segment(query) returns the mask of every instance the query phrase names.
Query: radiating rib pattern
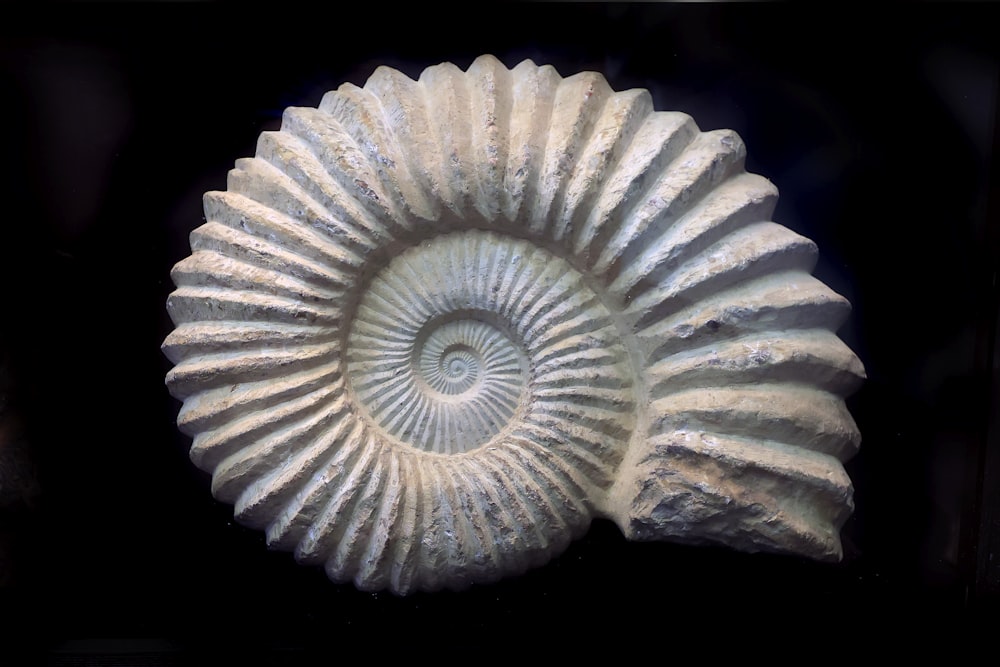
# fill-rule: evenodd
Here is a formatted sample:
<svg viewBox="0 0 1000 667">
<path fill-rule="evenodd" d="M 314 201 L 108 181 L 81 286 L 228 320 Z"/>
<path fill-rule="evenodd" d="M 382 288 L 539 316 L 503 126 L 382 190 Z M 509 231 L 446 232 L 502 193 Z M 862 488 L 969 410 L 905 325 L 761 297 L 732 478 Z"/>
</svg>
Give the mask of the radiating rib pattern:
<svg viewBox="0 0 1000 667">
<path fill-rule="evenodd" d="M 426 69 L 416 82 L 383 66 L 361 88 L 347 83 L 324 96 L 318 108 L 286 109 L 280 131 L 261 134 L 255 158 L 237 160 L 226 191 L 205 194 L 206 223 L 191 233 L 192 255 L 175 265 L 168 309 L 176 327 L 162 347 L 175 366 L 166 377 L 171 393 L 183 401 L 178 426 L 193 438 L 191 460 L 213 475 L 213 495 L 234 505 L 239 522 L 266 531 L 269 546 L 294 552 L 300 562 L 322 564 L 332 580 L 402 593 L 487 582 L 545 563 L 585 530 L 594 516 L 612 517 L 630 537 L 723 542 L 741 548 L 786 549 L 822 558 L 839 553 L 838 528 L 851 507 L 851 488 L 840 464 L 861 441 L 842 400 L 864 377 L 860 362 L 833 333 L 847 315 L 848 303 L 809 275 L 817 252 L 810 241 L 769 220 L 778 193 L 766 179 L 744 172 L 744 143 L 731 131 L 701 132 L 685 113 L 655 111 L 646 90 L 613 91 L 601 75 L 586 72 L 566 78 L 526 60 L 511 70 L 485 55 L 464 72 L 449 63 Z M 730 524 L 698 513 L 698 507 L 720 505 L 735 518 Z"/>
</svg>

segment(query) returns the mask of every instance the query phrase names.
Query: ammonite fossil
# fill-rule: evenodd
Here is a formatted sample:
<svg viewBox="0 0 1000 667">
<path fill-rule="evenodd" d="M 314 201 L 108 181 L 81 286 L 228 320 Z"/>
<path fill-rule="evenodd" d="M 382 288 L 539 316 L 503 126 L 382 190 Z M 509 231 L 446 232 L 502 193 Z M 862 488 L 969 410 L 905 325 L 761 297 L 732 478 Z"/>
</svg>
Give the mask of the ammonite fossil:
<svg viewBox="0 0 1000 667">
<path fill-rule="evenodd" d="M 725 544 L 743 550 L 785 551 L 822 559 L 840 557 L 839 528 L 852 509 L 852 485 L 840 463 L 856 451 L 860 437 L 843 401 L 865 375 L 858 358 L 834 335 L 850 305 L 810 275 L 817 254 L 814 243 L 769 220 L 778 194 L 770 181 L 744 171 L 744 144 L 733 131 L 701 132 L 689 115 L 654 110 L 647 90 L 614 91 L 593 71 L 562 78 L 553 68 L 524 61 L 511 70 L 485 55 L 464 72 L 450 63 L 427 68 L 417 81 L 383 66 L 361 88 L 345 83 L 314 108 L 286 109 L 280 131 L 262 133 L 255 158 L 238 160 L 224 191 L 205 194 L 206 223 L 191 234 L 192 255 L 175 265 L 168 309 L 176 327 L 162 347 L 175 366 L 166 379 L 171 394 L 184 401 L 177 423 L 193 440 L 191 459 L 211 476 L 214 497 L 234 504 L 237 521 L 266 531 L 269 546 L 293 552 L 299 562 L 322 564 L 331 579 L 401 593 L 491 581 L 545 563 L 585 531 L 594 517 L 611 518 L 630 539 Z"/>
</svg>

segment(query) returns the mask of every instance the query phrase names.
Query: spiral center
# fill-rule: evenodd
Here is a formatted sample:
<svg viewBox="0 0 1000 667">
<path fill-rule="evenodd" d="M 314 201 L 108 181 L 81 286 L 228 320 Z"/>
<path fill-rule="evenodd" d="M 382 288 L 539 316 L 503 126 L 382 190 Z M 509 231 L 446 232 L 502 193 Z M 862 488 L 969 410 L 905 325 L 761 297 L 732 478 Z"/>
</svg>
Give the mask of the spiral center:
<svg viewBox="0 0 1000 667">
<path fill-rule="evenodd" d="M 490 325 L 464 320 L 462 325 L 455 323 L 446 326 L 442 332 L 432 332 L 418 355 L 420 376 L 430 389 L 446 397 L 460 396 L 479 387 L 482 376 L 483 358 L 478 350 L 466 343 L 462 342 L 448 344 L 441 340 L 456 336 L 456 332 L 451 330 L 454 327 L 469 329 Z M 459 338 L 462 332 L 457 332 Z"/>
<path fill-rule="evenodd" d="M 387 331 L 381 341 L 356 331 L 349 350 L 348 369 L 353 389 L 374 424 L 395 441 L 427 451 L 443 453 L 460 453 L 472 450 L 491 440 L 510 423 L 523 399 L 526 368 L 523 354 L 508 335 L 482 317 L 463 317 L 461 311 L 430 318 L 410 333 L 402 344 Z"/>
<path fill-rule="evenodd" d="M 498 281 L 488 273 L 519 267 L 524 253 L 520 247 L 495 236 L 505 254 L 502 267 L 495 247 L 479 233 L 464 233 L 433 238 L 395 258 L 372 279 L 355 312 L 347 342 L 347 381 L 360 413 L 387 439 L 400 445 L 441 454 L 461 454 L 482 446 L 515 426 L 529 400 L 530 364 L 515 312 L 506 312 L 498 300 Z M 531 268 L 547 266 L 545 262 L 536 262 Z"/>
<path fill-rule="evenodd" d="M 464 346 L 454 346 L 454 348 L 446 351 L 442 358 L 442 369 L 449 379 L 455 380 L 459 380 L 469 376 L 475 376 L 478 370 L 478 361 L 477 356 L 471 349 Z"/>
</svg>

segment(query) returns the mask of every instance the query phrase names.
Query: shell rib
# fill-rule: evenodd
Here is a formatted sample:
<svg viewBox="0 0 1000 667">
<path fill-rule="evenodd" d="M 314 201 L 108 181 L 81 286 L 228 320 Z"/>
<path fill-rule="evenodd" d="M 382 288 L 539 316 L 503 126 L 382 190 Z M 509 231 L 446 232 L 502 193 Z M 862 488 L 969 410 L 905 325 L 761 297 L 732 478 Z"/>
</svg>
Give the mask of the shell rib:
<svg viewBox="0 0 1000 667">
<path fill-rule="evenodd" d="M 852 488 L 842 466 L 861 441 L 843 400 L 865 376 L 859 360 L 833 333 L 849 312 L 848 302 L 810 276 L 817 250 L 810 241 L 769 220 L 778 194 L 769 180 L 744 172 L 745 146 L 732 131 L 701 132 L 687 114 L 655 111 L 646 90 L 613 91 L 601 75 L 588 72 L 562 79 L 553 68 L 524 61 L 510 71 L 492 56 L 482 56 L 465 73 L 449 63 L 428 68 L 417 81 L 381 66 L 362 88 L 346 83 L 313 108 L 286 109 L 280 131 L 261 134 L 255 158 L 238 160 L 224 191 L 205 194 L 206 223 L 191 233 L 191 256 L 175 265 L 167 307 L 176 327 L 162 346 L 174 366 L 165 382 L 182 404 L 177 423 L 192 438 L 191 459 L 211 476 L 214 497 L 233 504 L 239 522 L 265 531 L 271 547 L 292 551 L 299 562 L 322 564 L 331 579 L 402 594 L 492 581 L 543 564 L 586 530 L 593 517 L 610 517 L 631 539 L 664 539 L 839 558 L 839 528 L 852 508 Z"/>
</svg>

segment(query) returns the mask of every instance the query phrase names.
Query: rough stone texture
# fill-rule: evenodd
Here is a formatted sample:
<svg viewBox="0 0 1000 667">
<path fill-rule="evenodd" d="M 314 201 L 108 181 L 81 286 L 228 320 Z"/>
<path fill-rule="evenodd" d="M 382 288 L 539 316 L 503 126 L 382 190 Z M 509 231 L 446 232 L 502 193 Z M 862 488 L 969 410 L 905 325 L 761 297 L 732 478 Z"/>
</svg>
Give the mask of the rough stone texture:
<svg viewBox="0 0 1000 667">
<path fill-rule="evenodd" d="M 865 376 L 859 360 L 833 333 L 848 313 L 848 303 L 809 275 L 817 254 L 812 242 L 769 220 L 778 194 L 769 180 L 744 172 L 744 145 L 731 131 L 701 132 L 687 114 L 654 111 L 647 91 L 613 92 L 600 74 L 582 73 L 566 78 L 526 60 L 511 70 L 485 55 L 464 72 L 449 63 L 428 68 L 417 82 L 383 66 L 360 88 L 347 83 L 324 97 L 319 108 L 288 108 L 280 131 L 261 134 L 256 157 L 237 161 L 225 191 L 205 194 L 206 223 L 191 234 L 192 255 L 175 266 L 168 308 L 176 327 L 162 347 L 175 366 L 166 379 L 170 392 L 184 402 L 177 423 L 193 440 L 191 459 L 213 475 L 212 491 L 246 525 L 265 530 L 270 546 L 291 551 L 300 562 L 323 564 L 331 580 L 402 593 L 487 582 L 541 565 L 585 531 L 594 516 L 611 517 L 629 538 L 721 543 L 741 549 L 792 552 L 825 559 L 840 557 L 839 529 L 852 507 L 852 487 L 840 463 L 857 450 L 860 436 L 842 400 Z"/>
</svg>

